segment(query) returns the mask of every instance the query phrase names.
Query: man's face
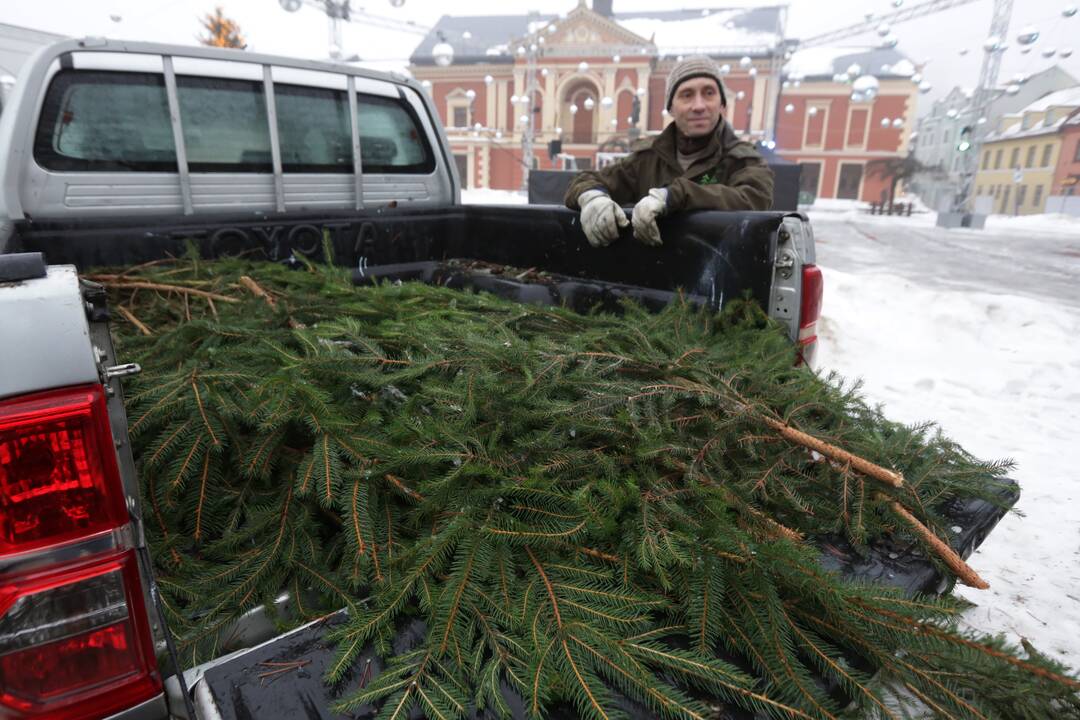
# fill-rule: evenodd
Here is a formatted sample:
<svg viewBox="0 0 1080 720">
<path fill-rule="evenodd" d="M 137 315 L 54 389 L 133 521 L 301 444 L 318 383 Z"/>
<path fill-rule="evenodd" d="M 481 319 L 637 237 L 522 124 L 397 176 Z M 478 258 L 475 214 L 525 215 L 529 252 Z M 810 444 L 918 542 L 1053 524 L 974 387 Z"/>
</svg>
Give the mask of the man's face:
<svg viewBox="0 0 1080 720">
<path fill-rule="evenodd" d="M 695 77 L 687 80 L 679 84 L 672 101 L 670 112 L 679 131 L 686 137 L 699 137 L 711 133 L 721 118 L 723 109 L 719 87 L 715 79 L 708 77 Z"/>
</svg>

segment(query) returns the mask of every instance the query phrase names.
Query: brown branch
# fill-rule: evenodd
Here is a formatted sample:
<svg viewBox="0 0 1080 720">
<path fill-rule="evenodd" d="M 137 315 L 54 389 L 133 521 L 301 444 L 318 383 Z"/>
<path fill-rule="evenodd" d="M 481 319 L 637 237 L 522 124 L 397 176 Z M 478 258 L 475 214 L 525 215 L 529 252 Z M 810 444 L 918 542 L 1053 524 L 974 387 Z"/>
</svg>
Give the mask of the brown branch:
<svg viewBox="0 0 1080 720">
<path fill-rule="evenodd" d="M 118 276 L 99 276 L 88 276 L 89 279 L 99 282 L 109 287 L 117 289 L 146 289 L 167 292 L 174 292 L 193 295 L 211 300 L 218 300 L 223 302 L 236 303 L 240 302 L 238 299 L 216 293 L 196 289 L 180 285 L 156 283 L 143 281 L 134 281 L 123 279 Z"/>
<path fill-rule="evenodd" d="M 152 331 L 143 323 L 128 309 L 121 305 L 117 305 L 117 310 L 127 321 L 136 326 L 141 333 L 146 336 L 152 336 Z"/>
<path fill-rule="evenodd" d="M 848 465 L 853 469 L 871 478 L 894 488 L 901 488 L 905 485 L 903 478 L 900 474 L 880 466 L 829 443 L 825 442 L 806 433 L 795 429 L 783 422 L 766 416 L 759 416 L 762 421 L 789 441 L 815 451 L 828 458 L 843 465 Z"/>
<path fill-rule="evenodd" d="M 270 308 L 276 308 L 276 300 L 253 279 L 250 276 L 244 275 L 239 278 L 239 283 L 256 296 L 262 298 Z"/>
<path fill-rule="evenodd" d="M 894 500 L 890 504 L 891 509 L 906 522 L 930 547 L 935 553 L 956 575 L 963 584 L 979 589 L 989 589 L 989 584 L 985 581 L 947 544 L 939 538 L 898 502 Z"/>
</svg>

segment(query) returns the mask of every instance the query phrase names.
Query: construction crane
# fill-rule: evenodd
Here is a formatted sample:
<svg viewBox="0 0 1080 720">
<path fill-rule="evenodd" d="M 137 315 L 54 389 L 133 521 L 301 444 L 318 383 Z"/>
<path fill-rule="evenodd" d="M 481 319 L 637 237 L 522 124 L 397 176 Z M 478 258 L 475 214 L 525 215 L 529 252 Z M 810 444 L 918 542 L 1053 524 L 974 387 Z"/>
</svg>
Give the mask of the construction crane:
<svg viewBox="0 0 1080 720">
<path fill-rule="evenodd" d="M 343 22 L 361 22 L 366 26 L 395 31 L 426 35 L 432 28 L 409 21 L 403 21 L 367 12 L 362 8 L 353 8 L 350 0 L 279 0 L 280 7 L 289 12 L 296 12 L 306 5 L 324 13 L 328 17 L 330 57 L 338 62 L 342 59 L 343 43 Z"/>
<path fill-rule="evenodd" d="M 883 24 L 891 26 L 975 2 L 977 0 L 930 0 L 883 14 L 867 15 L 866 20 L 817 35 L 797 42 L 800 49 L 830 44 L 851 37 L 874 32 Z"/>
</svg>

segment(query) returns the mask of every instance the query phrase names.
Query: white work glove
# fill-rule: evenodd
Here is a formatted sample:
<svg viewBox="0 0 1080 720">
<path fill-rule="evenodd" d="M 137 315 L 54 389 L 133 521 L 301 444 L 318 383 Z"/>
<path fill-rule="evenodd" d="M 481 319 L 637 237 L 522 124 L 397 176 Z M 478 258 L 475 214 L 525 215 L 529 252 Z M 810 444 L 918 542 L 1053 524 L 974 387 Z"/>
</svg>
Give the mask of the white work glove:
<svg viewBox="0 0 1080 720">
<path fill-rule="evenodd" d="M 662 241 L 656 219 L 666 213 L 667 209 L 668 190 L 664 188 L 654 188 L 635 205 L 632 215 L 632 221 L 634 237 L 644 244 L 655 247 L 662 245 Z"/>
<path fill-rule="evenodd" d="M 627 227 L 630 223 L 621 207 L 604 192 L 596 189 L 583 192 L 578 197 L 578 202 L 581 209 L 581 223 L 589 243 L 594 247 L 601 247 L 606 246 L 618 239 L 620 227 Z"/>
</svg>

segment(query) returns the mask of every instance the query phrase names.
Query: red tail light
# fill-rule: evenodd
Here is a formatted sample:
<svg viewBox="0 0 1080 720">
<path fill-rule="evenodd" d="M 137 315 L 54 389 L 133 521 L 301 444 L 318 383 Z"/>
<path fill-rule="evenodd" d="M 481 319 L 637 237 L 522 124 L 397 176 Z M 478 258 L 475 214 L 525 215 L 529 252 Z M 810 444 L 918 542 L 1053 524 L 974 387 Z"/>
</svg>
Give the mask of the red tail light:
<svg viewBox="0 0 1080 720">
<path fill-rule="evenodd" d="M 101 386 L 88 386 L 38 394 L 0 402 L 0 556 L 26 551 L 83 537 L 105 530 L 119 527 L 127 522 L 127 514 L 108 422 L 104 394 Z"/>
<path fill-rule="evenodd" d="M 133 550 L 71 566 L 6 579 L 0 582 L 0 717 L 82 720 L 105 717 L 154 697 L 161 689 Z"/>
<path fill-rule="evenodd" d="M 816 325 L 821 313 L 823 290 L 823 277 L 819 268 L 815 265 L 808 264 L 803 266 L 800 316 L 798 342 L 799 362 L 813 368 L 817 347 Z"/>
</svg>

